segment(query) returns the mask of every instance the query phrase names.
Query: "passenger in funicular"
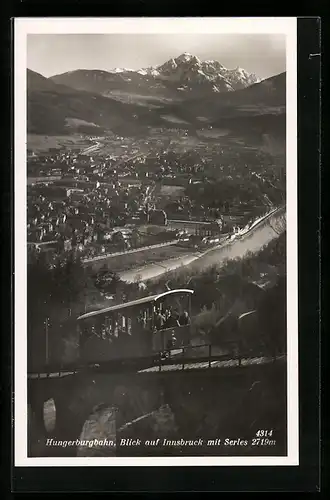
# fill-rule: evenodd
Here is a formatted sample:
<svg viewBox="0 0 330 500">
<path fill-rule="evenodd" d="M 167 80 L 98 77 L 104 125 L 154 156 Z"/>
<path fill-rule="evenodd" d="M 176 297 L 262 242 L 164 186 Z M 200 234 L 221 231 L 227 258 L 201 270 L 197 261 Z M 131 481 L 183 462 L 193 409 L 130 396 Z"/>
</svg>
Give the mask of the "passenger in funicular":
<svg viewBox="0 0 330 500">
<path fill-rule="evenodd" d="M 164 326 L 166 322 L 166 318 L 165 314 L 163 314 L 160 308 L 157 308 L 155 312 L 155 326 L 156 330 L 160 330 L 164 329 Z"/>
<path fill-rule="evenodd" d="M 185 326 L 190 324 L 190 319 L 189 315 L 187 311 L 185 311 L 179 316 L 179 320 L 178 321 L 180 326 Z"/>
<path fill-rule="evenodd" d="M 164 327 L 167 328 L 174 328 L 180 326 L 179 321 L 179 314 L 177 310 L 172 310 L 172 309 L 171 305 L 170 307 L 166 309 L 165 315 L 166 319 Z"/>
<path fill-rule="evenodd" d="M 180 315 L 178 309 L 173 309 L 171 305 L 162 308 L 160 306 L 154 310 L 155 318 L 154 326 L 156 331 L 164 330 L 173 329 L 170 336 L 166 342 L 166 349 L 170 350 L 175 347 L 178 341 L 175 334 L 175 329 L 178 327 L 187 326 L 191 323 L 189 315 L 185 309 Z M 183 343 L 185 339 L 181 339 Z"/>
<path fill-rule="evenodd" d="M 145 329 L 147 326 L 147 317 L 144 311 L 140 311 L 140 312 L 137 318 L 137 321 L 140 326 Z"/>
</svg>

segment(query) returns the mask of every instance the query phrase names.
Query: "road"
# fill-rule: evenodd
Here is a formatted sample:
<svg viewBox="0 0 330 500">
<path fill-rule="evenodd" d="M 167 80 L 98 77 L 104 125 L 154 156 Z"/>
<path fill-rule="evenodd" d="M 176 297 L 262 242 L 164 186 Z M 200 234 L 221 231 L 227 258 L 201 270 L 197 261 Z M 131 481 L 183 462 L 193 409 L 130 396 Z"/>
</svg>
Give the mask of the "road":
<svg viewBox="0 0 330 500">
<path fill-rule="evenodd" d="M 115 165 L 115 167 L 117 167 L 124 163 L 128 162 L 127 161 L 135 159 L 141 157 L 145 157 L 145 158 L 151 154 L 150 152 L 148 153 L 144 153 L 138 152 L 140 153 L 135 153 L 134 155 L 127 158 L 124 158 L 118 161 Z"/>
<path fill-rule="evenodd" d="M 152 153 L 143 153 L 139 152 L 127 158 L 120 159 L 114 166 L 117 167 L 126 162 L 135 159 L 139 157 L 146 157 L 150 155 Z M 96 141 L 94 142 L 96 143 L 90 146 L 81 151 L 81 154 L 86 155 L 98 150 L 99 149 L 103 147 L 103 146 L 102 142 Z"/>
<path fill-rule="evenodd" d="M 159 248 L 173 245 L 178 243 L 178 239 L 174 240 L 173 240 L 163 243 L 161 243 L 133 249 L 124 251 L 101 255 L 89 258 L 82 259 L 83 264 L 92 264 L 92 263 L 97 261 L 110 259 L 114 257 L 131 254 L 133 253 L 145 251 L 146 250 Z"/>
<path fill-rule="evenodd" d="M 90 153 L 99 149 L 102 145 L 100 142 L 96 141 L 96 144 L 94 144 L 81 151 L 81 154 L 84 155 L 90 154 Z"/>
<path fill-rule="evenodd" d="M 245 228 L 238 233 L 232 236 L 232 239 L 228 241 L 216 248 L 210 249 L 205 252 L 197 262 L 192 263 L 192 267 L 199 270 L 208 268 L 213 265 L 218 265 L 222 264 L 228 259 L 242 258 L 248 252 L 256 252 L 280 234 L 274 227 L 279 221 L 281 228 L 281 232 L 285 227 L 285 222 L 282 221 L 285 217 L 285 208 L 281 207 L 274 210 L 265 216 L 253 222 L 249 228 Z"/>
</svg>

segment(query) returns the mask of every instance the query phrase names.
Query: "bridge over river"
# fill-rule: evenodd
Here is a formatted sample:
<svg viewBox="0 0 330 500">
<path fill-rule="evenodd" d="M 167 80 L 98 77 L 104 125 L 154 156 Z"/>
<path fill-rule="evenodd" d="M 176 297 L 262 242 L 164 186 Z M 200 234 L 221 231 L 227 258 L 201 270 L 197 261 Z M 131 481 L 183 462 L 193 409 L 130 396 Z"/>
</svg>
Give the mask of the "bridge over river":
<svg viewBox="0 0 330 500">
<path fill-rule="evenodd" d="M 284 354 L 273 357 L 263 353 L 218 354 L 209 343 L 194 347 L 198 354 L 186 348 L 177 349 L 144 358 L 113 360 L 97 364 L 51 367 L 28 375 L 29 439 L 29 456 L 70 456 L 96 454 L 107 456 L 132 454 L 133 450 L 126 450 L 120 446 L 123 438 L 142 436 L 146 438 L 190 435 L 195 437 L 199 428 L 210 437 L 218 433 L 220 424 L 229 432 L 235 432 L 236 427 L 246 423 L 246 430 L 255 421 L 257 426 L 262 413 L 259 406 L 264 404 L 265 412 L 274 411 L 274 423 L 267 423 L 285 430 L 286 370 L 286 358 Z M 100 450 L 72 446 L 66 448 L 46 444 L 66 441 L 75 442 L 82 437 L 112 440 L 115 446 Z M 46 409 L 52 401 L 52 415 Z M 281 450 L 286 447 L 282 435 Z M 146 450 L 134 451 L 143 455 Z M 271 409 L 276 400 L 276 408 Z"/>
</svg>

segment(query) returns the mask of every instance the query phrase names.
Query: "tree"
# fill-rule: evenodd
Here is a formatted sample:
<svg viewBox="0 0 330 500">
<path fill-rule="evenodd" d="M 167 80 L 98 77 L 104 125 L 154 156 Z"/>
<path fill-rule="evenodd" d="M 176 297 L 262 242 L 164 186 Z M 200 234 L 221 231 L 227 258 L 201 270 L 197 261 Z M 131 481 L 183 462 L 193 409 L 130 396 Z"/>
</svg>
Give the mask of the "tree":
<svg viewBox="0 0 330 500">
<path fill-rule="evenodd" d="M 40 312 L 40 308 L 43 308 L 45 304 L 48 304 L 52 295 L 52 283 L 50 279 L 51 271 L 44 254 L 35 252 L 30 256 L 30 260 L 27 267 L 27 291 L 28 309 L 30 313 L 36 312 Z"/>
<path fill-rule="evenodd" d="M 105 263 L 94 276 L 94 282 L 96 287 L 100 289 L 103 287 L 106 281 L 106 278 L 109 272 L 109 270 L 107 264 Z"/>
<path fill-rule="evenodd" d="M 69 309 L 84 296 L 84 292 L 87 286 L 87 282 L 84 268 L 80 259 L 75 252 L 71 251 L 64 254 L 64 256 L 59 258 L 53 270 L 53 282 L 56 301 L 66 305 Z"/>
<path fill-rule="evenodd" d="M 141 239 L 141 236 L 138 230 L 137 229 L 133 229 L 131 236 L 131 239 L 132 247 L 135 248 L 139 247 Z"/>
<path fill-rule="evenodd" d="M 287 332 L 286 319 L 287 315 L 286 304 L 286 276 L 283 275 L 279 277 L 276 285 L 265 293 L 263 298 L 260 303 L 258 310 L 258 314 L 260 323 L 260 328 L 268 340 L 269 341 L 269 345 L 273 353 L 286 352 L 286 342 Z"/>
<path fill-rule="evenodd" d="M 52 282 L 50 278 L 51 271 L 43 254 L 34 253 L 30 258 L 27 268 L 27 353 L 28 369 L 30 370 L 45 363 L 45 320 L 49 314 L 49 310 L 52 297 Z"/>
<path fill-rule="evenodd" d="M 110 270 L 105 263 L 95 276 L 95 286 L 100 290 L 104 292 L 116 294 L 117 289 L 121 282 L 120 278 L 118 274 Z"/>
<path fill-rule="evenodd" d="M 88 273 L 84 268 L 80 259 L 74 252 L 66 252 L 58 256 L 53 267 L 49 266 L 42 254 L 32 255 L 28 267 L 28 277 L 27 281 L 28 297 L 28 358 L 29 368 L 44 365 L 45 361 L 45 340 L 47 334 L 51 355 L 59 361 L 64 347 L 63 341 L 65 336 L 70 335 L 75 331 L 75 319 L 84 309 L 86 299 L 92 297 L 96 290 Z"/>
</svg>

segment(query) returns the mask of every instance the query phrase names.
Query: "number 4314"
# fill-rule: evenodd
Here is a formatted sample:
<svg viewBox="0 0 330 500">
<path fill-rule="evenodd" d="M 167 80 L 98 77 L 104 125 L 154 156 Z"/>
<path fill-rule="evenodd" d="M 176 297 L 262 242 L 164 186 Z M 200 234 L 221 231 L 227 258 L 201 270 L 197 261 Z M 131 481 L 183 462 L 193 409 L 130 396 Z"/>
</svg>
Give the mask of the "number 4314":
<svg viewBox="0 0 330 500">
<path fill-rule="evenodd" d="M 272 429 L 270 430 L 259 430 L 256 432 L 256 436 L 259 437 L 271 437 L 273 435 L 273 431 Z"/>
</svg>

